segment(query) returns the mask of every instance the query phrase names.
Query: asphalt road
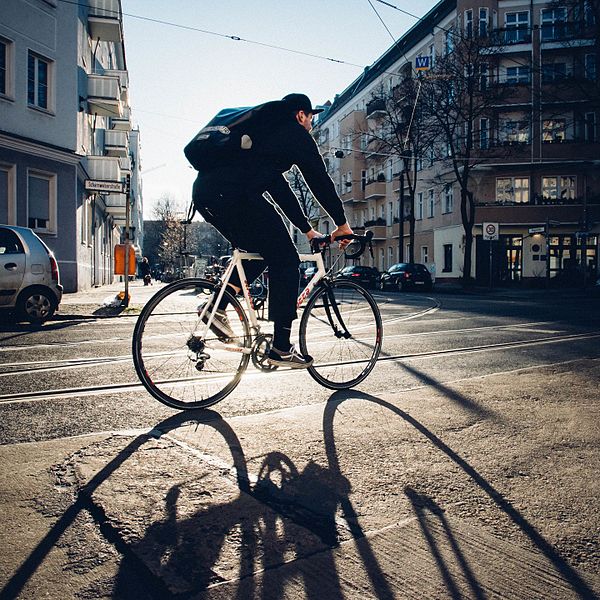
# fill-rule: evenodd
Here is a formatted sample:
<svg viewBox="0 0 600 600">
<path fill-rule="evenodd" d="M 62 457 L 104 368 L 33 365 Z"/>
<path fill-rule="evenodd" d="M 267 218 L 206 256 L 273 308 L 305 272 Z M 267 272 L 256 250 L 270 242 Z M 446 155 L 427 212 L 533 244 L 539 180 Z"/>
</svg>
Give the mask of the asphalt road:
<svg viewBox="0 0 600 600">
<path fill-rule="evenodd" d="M 597 357 L 600 353 L 600 304 L 596 298 L 565 296 L 553 298 L 538 294 L 518 296 L 476 295 L 427 295 L 377 292 L 376 297 L 384 320 L 384 343 L 380 360 L 375 370 L 359 389 L 371 394 L 407 390 L 424 385 L 437 386 L 496 373 L 507 374 L 529 367 L 566 362 L 584 357 Z M 173 412 L 153 400 L 139 384 L 130 357 L 131 337 L 136 318 L 135 311 L 117 318 L 94 318 L 90 315 L 68 316 L 68 307 L 63 309 L 62 319 L 48 324 L 40 330 L 25 325 L 5 326 L 0 331 L 0 406 L 3 413 L 0 428 L 0 443 L 40 440 L 117 428 L 148 427 Z M 326 401 L 332 392 L 319 386 L 304 372 L 277 371 L 272 373 L 258 373 L 251 367 L 238 389 L 217 406 L 222 417 L 244 415 Z M 40 412 L 44 414 L 43 422 L 32 417 Z"/>
<path fill-rule="evenodd" d="M 341 396 L 321 387 L 304 372 L 278 371 L 260 374 L 251 367 L 238 388 L 207 415 L 234 428 L 238 439 L 228 451 L 214 441 L 214 431 L 197 438 L 198 423 L 171 431 L 174 411 L 154 401 L 138 383 L 129 354 L 136 311 L 108 319 L 82 307 L 63 306 L 61 318 L 39 329 L 19 325 L 0 327 L 0 442 L 8 453 L 27 447 L 78 447 L 76 435 L 99 444 L 86 460 L 101 469 L 97 455 L 106 456 L 113 432 L 168 430 L 175 450 L 194 448 L 228 480 L 226 457 L 238 443 L 246 449 L 247 466 L 259 482 L 265 466 L 257 459 L 278 451 L 292 465 L 333 464 L 325 425 L 319 421 L 333 401 L 337 406 L 336 468 L 343 468 L 345 483 L 353 488 L 353 509 L 342 501 L 333 520 L 346 526 L 308 526 L 295 507 L 271 501 L 265 504 L 317 537 L 318 545 L 329 548 L 410 518 L 432 499 L 460 521 L 459 531 L 485 531 L 493 542 L 507 541 L 541 554 L 567 582 L 564 593 L 553 587 L 552 597 L 594 597 L 594 592 L 577 573 L 596 573 L 600 567 L 599 526 L 595 488 L 585 481 L 595 479 L 600 441 L 597 424 L 600 345 L 600 301 L 581 293 L 423 294 L 376 292 L 384 323 L 384 345 L 379 364 L 359 389 Z M 138 530 L 129 523 L 104 533 L 102 543 L 118 550 L 114 570 L 122 574 L 123 556 L 148 538 L 153 522 L 149 516 Z M 110 523 L 112 510 L 121 523 L 130 509 L 93 490 L 89 493 L 94 505 Z M 192 592 L 141 558 L 164 595 Z M 442 576 L 442 593 L 433 591 L 431 597 L 488 597 L 468 576 L 463 596 Z M 225 567 L 213 567 L 211 583 L 227 583 L 232 577 Z M 60 469 L 74 468 L 80 483 L 90 481 L 70 454 Z M 212 504 L 224 501 L 218 478 L 210 481 Z M 376 593 L 346 597 L 387 597 L 371 580 Z M 317 548 L 296 550 L 302 556 L 320 552 Z M 510 486 L 501 494 L 495 476 Z M 566 490 L 564 497 L 551 497 L 560 485 Z M 402 418 L 400 423 L 391 424 L 389 411 Z M 562 433 L 555 430 L 562 418 L 568 426 Z M 124 483 L 134 498 L 143 492 Z M 524 592 L 513 597 L 551 597 Z M 120 587 L 108 576 L 105 589 Z M 234 564 L 240 557 L 234 553 L 223 561 Z M 534 450 L 553 440 L 540 455 Z M 168 492 L 156 490 L 161 503 Z"/>
</svg>

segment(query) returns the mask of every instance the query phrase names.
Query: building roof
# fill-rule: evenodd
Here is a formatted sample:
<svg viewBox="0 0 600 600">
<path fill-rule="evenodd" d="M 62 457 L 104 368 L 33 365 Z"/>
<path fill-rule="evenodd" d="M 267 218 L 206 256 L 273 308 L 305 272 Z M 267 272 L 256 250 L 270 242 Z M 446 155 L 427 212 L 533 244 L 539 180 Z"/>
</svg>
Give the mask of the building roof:
<svg viewBox="0 0 600 600">
<path fill-rule="evenodd" d="M 400 38 L 380 57 L 370 66 L 365 68 L 362 74 L 349 85 L 342 93 L 335 96 L 334 100 L 326 111 L 320 115 L 317 124 L 321 126 L 350 101 L 357 94 L 379 78 L 383 73 L 400 60 L 403 56 L 428 35 L 433 33 L 435 26 L 455 10 L 457 5 L 457 0 L 441 0 L 437 4 Z"/>
</svg>

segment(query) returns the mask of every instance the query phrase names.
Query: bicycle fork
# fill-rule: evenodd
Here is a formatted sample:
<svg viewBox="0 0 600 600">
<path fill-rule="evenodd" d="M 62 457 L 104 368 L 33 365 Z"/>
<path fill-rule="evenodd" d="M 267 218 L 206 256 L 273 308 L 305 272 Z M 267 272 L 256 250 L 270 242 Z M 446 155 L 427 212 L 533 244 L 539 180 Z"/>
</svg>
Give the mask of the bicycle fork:
<svg viewBox="0 0 600 600">
<path fill-rule="evenodd" d="M 352 334 L 348 330 L 340 311 L 331 287 L 327 286 L 326 293 L 323 297 L 323 302 L 328 321 L 335 336 L 340 339 L 342 338 L 347 339 L 351 338 Z M 332 314 L 333 311 L 340 327 L 336 323 Z"/>
</svg>

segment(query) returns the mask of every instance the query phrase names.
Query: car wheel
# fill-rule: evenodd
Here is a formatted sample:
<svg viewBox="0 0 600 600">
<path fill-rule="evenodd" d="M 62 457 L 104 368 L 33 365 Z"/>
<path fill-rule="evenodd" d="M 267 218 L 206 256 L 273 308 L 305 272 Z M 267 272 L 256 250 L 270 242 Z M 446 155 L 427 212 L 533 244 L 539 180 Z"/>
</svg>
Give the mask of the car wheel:
<svg viewBox="0 0 600 600">
<path fill-rule="evenodd" d="M 57 307 L 55 297 L 49 290 L 42 288 L 30 288 L 21 293 L 18 299 L 16 307 L 20 317 L 27 320 L 31 323 L 37 324 L 42 323 L 52 317 Z"/>
<path fill-rule="evenodd" d="M 377 287 L 378 287 L 379 290 L 384 291 L 385 289 L 385 285 L 383 281 L 380 281 Z"/>
<path fill-rule="evenodd" d="M 400 292 L 404 291 L 405 287 L 404 283 L 400 278 L 397 282 L 397 288 L 399 292 Z"/>
</svg>

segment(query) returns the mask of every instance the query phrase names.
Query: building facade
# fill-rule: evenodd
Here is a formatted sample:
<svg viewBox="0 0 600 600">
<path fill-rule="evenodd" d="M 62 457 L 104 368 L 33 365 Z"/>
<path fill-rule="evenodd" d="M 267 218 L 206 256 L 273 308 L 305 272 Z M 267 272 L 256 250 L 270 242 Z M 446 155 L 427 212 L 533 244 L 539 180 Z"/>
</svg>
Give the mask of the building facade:
<svg viewBox="0 0 600 600">
<path fill-rule="evenodd" d="M 7 0 L 0 5 L 0 222 L 33 228 L 53 251 L 59 263 L 62 283 L 68 292 L 113 282 L 113 247 L 123 239 L 127 197 L 131 208 L 133 243 L 139 248 L 138 238 L 143 235 L 141 223 L 141 184 L 139 180 L 139 131 L 132 131 L 128 93 L 128 75 L 125 56 L 120 0 L 90 0 L 80 3 L 68 3 L 55 0 Z M 130 193 L 103 193 L 86 189 L 86 180 L 107 182 L 114 191 L 121 183 L 129 182 Z"/>
<path fill-rule="evenodd" d="M 395 44 L 332 102 L 330 108 L 319 118 L 314 132 L 354 230 L 372 230 L 376 249 L 372 264 L 382 271 L 398 261 L 426 263 L 438 280 L 457 280 L 463 277 L 466 251 L 472 259 L 471 275 L 482 285 L 573 279 L 584 282 L 597 275 L 600 214 L 600 87 L 598 81 L 598 1 L 568 1 L 559 6 L 556 2 L 501 0 L 442 0 Z M 472 245 L 467 238 L 464 222 L 471 221 Z M 453 122 L 439 118 L 441 113 L 456 114 Z M 474 99 L 474 107 L 467 102 L 457 108 L 460 98 Z M 420 91 L 411 97 L 407 81 Z M 467 185 L 460 185 L 466 168 L 469 173 Z M 494 235 L 484 232 L 484 224 L 491 224 Z M 471 206 L 463 188 L 473 194 Z M 321 228 L 330 225 L 323 215 Z"/>
</svg>

